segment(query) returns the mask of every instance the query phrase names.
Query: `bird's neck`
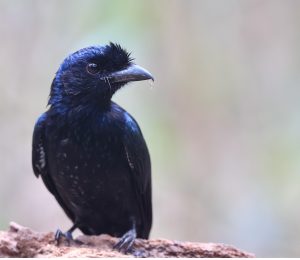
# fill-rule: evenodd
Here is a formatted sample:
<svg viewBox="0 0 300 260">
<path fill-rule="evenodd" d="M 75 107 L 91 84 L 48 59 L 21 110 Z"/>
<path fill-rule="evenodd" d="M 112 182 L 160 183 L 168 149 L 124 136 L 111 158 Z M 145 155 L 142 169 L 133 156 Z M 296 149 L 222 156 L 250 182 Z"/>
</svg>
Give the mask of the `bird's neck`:
<svg viewBox="0 0 300 260">
<path fill-rule="evenodd" d="M 63 116 L 67 116 L 69 118 L 79 119 L 91 117 L 95 117 L 96 116 L 104 113 L 108 111 L 110 111 L 112 103 L 111 99 L 103 99 L 101 100 L 93 98 L 87 98 L 87 100 L 82 99 L 78 100 L 74 100 L 74 99 L 71 100 L 65 99 L 60 102 L 55 103 L 51 105 L 50 109 L 56 114 Z"/>
<path fill-rule="evenodd" d="M 79 113 L 80 114 L 100 113 L 110 109 L 113 92 L 105 93 L 84 93 L 80 94 L 72 93 L 68 93 L 65 91 L 61 91 L 64 87 L 60 81 L 58 76 L 53 81 L 52 85 L 49 99 L 48 104 L 51 110 L 57 113 L 62 115 Z"/>
</svg>

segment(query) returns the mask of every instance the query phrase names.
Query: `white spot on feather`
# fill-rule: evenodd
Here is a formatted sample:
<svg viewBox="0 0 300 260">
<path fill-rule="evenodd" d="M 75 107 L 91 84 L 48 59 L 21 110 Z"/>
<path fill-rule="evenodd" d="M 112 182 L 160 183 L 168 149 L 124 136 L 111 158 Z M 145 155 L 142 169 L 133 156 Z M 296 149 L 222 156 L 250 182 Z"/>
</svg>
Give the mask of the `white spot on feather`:
<svg viewBox="0 0 300 260">
<path fill-rule="evenodd" d="M 66 145 L 68 143 L 69 139 L 67 138 L 65 139 L 64 139 L 59 143 L 62 145 Z"/>
<path fill-rule="evenodd" d="M 125 146 L 125 151 L 127 159 L 128 162 L 131 169 L 134 169 L 134 165 L 130 159 L 128 152 L 126 147 Z"/>
<path fill-rule="evenodd" d="M 34 165 L 40 170 L 44 168 L 46 164 L 45 156 L 45 152 L 43 146 L 40 144 L 37 149 L 37 151 L 39 154 L 39 159 L 37 164 Z"/>
</svg>

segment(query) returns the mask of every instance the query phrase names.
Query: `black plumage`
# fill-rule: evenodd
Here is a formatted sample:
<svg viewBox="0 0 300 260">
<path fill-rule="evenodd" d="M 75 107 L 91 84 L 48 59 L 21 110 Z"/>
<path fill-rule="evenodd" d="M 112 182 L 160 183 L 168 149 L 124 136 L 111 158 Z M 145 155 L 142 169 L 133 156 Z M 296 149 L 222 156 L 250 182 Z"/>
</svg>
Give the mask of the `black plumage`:
<svg viewBox="0 0 300 260">
<path fill-rule="evenodd" d="M 152 75 L 144 69 L 134 64 L 128 52 L 116 44 L 110 43 L 109 45 L 87 47 L 72 54 L 65 59 L 56 74 L 51 87 L 48 110 L 42 114 L 36 123 L 33 136 L 32 159 L 33 169 L 36 176 L 41 176 L 46 186 L 74 224 L 70 230 L 63 235 L 71 239 L 71 233 L 78 227 L 84 234 L 95 235 L 104 233 L 119 237 L 123 236 L 115 247 L 121 249 L 130 250 L 135 237 L 147 239 L 151 228 L 152 220 L 151 187 L 151 169 L 150 158 L 146 144 L 138 124 L 131 115 L 111 100 L 112 95 L 127 83 L 133 81 L 153 79 Z"/>
</svg>

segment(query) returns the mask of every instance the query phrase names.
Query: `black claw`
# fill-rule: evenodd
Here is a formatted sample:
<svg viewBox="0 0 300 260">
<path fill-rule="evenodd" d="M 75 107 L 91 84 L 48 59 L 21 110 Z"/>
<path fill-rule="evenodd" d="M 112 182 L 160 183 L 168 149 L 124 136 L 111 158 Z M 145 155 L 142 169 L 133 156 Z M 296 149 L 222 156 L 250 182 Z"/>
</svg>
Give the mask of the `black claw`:
<svg viewBox="0 0 300 260">
<path fill-rule="evenodd" d="M 145 251 L 147 250 L 138 249 L 140 250 L 132 249 L 128 252 L 131 254 L 135 257 L 138 258 L 145 258 L 149 257 L 149 252 Z"/>
<path fill-rule="evenodd" d="M 113 248 L 119 251 L 126 253 L 130 252 L 132 249 L 133 244 L 136 238 L 136 233 L 135 229 L 131 229 L 133 230 L 130 230 L 121 237 L 119 241 L 115 244 Z"/>
<path fill-rule="evenodd" d="M 63 236 L 66 240 L 69 246 L 72 240 L 73 241 L 74 241 L 72 235 L 72 233 L 68 231 L 64 233 L 59 229 L 58 228 L 55 234 L 55 240 L 58 246 L 60 243 L 60 241 Z"/>
<path fill-rule="evenodd" d="M 55 237 L 54 235 L 55 239 L 55 240 L 58 246 L 61 237 L 63 236 L 63 232 L 59 229 L 58 228 L 56 232 L 55 233 Z"/>
<path fill-rule="evenodd" d="M 67 231 L 64 235 L 67 240 L 70 241 L 74 240 L 71 232 Z"/>
</svg>

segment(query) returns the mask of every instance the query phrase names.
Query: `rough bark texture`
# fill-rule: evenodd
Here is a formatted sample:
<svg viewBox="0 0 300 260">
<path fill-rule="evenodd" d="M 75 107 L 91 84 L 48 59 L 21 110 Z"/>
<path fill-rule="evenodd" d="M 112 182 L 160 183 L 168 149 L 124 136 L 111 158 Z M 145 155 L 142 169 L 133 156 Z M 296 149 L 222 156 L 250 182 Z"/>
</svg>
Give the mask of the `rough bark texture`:
<svg viewBox="0 0 300 260">
<path fill-rule="evenodd" d="M 72 242 L 69 246 L 66 241 L 62 240 L 59 246 L 56 245 L 53 232 L 45 233 L 39 233 L 11 222 L 9 231 L 0 231 L 0 257 L 132 257 L 132 255 L 127 255 L 111 249 L 118 239 L 107 235 L 95 236 L 80 236 L 76 238 L 77 242 Z M 224 244 L 206 243 L 181 242 L 162 239 L 145 240 L 137 239 L 134 245 L 135 252 L 139 252 L 139 256 L 146 257 L 254 257 L 254 255 Z"/>
</svg>

